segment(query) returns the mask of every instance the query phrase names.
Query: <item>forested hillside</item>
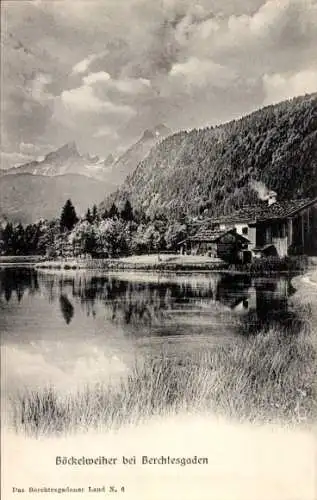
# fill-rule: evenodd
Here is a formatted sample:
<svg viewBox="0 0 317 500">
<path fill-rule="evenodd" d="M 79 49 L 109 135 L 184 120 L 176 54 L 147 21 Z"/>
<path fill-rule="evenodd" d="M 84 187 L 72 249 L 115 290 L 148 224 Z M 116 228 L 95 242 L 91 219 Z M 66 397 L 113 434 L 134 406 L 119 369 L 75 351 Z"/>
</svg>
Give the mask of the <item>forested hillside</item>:
<svg viewBox="0 0 317 500">
<path fill-rule="evenodd" d="M 232 209 L 257 200 L 257 195 L 253 187 L 255 181 L 262 181 L 268 188 L 277 191 L 279 199 L 317 196 L 317 93 L 266 107 L 240 119 L 215 127 L 206 128 L 201 130 L 183 131 L 168 137 L 154 148 L 115 194 L 103 204 L 107 206 L 114 201 L 119 204 L 128 197 L 134 206 L 142 207 L 150 216 L 161 211 L 177 218 L 183 211 L 193 215 L 207 211 L 212 214 L 229 213 Z"/>
</svg>

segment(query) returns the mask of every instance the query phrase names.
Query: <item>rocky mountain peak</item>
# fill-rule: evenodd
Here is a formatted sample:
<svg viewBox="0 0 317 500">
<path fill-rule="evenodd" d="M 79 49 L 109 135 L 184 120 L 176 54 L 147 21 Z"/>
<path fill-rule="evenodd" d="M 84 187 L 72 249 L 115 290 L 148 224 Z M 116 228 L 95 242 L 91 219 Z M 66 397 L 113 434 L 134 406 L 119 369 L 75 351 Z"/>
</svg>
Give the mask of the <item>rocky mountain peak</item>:
<svg viewBox="0 0 317 500">
<path fill-rule="evenodd" d="M 149 139 L 157 138 L 161 137 L 165 137 L 171 134 L 171 130 L 163 124 L 159 124 L 157 125 L 151 129 L 146 129 L 143 134 L 142 139 L 148 140 Z"/>
<path fill-rule="evenodd" d="M 104 162 L 104 166 L 109 166 L 113 164 L 115 160 L 114 156 L 110 153 L 105 159 Z"/>
<path fill-rule="evenodd" d="M 70 141 L 72 142 L 67 143 L 55 151 L 50 153 L 45 156 L 45 161 L 50 161 L 59 159 L 64 160 L 73 157 L 80 157 L 75 141 Z"/>
<path fill-rule="evenodd" d="M 165 137 L 171 134 L 172 132 L 166 125 L 162 124 L 159 124 L 153 129 L 156 136 L 161 136 Z"/>
</svg>

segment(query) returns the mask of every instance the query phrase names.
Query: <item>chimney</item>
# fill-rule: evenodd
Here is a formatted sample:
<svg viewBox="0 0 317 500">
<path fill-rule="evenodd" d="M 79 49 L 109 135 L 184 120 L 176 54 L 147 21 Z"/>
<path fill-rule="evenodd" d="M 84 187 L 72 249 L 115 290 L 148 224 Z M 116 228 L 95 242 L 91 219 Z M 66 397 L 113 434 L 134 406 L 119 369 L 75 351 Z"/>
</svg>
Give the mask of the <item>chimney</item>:
<svg viewBox="0 0 317 500">
<path fill-rule="evenodd" d="M 268 203 L 269 206 L 273 204 L 277 201 L 277 193 L 274 191 L 270 191 L 268 194 L 268 195 L 267 199 Z"/>
</svg>

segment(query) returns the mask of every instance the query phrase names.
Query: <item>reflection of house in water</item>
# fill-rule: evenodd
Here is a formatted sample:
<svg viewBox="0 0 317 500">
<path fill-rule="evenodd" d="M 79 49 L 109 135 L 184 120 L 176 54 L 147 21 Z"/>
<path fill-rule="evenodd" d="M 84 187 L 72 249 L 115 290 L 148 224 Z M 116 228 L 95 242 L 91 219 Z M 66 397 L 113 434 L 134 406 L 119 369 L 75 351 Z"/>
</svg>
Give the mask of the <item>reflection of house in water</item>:
<svg viewBox="0 0 317 500">
<path fill-rule="evenodd" d="M 246 316 L 254 314 L 258 318 L 264 318 L 273 317 L 287 311 L 287 299 L 291 292 L 289 282 L 286 278 L 254 279 L 246 275 L 235 275 L 214 273 L 207 276 L 198 278 L 194 276 L 172 277 L 166 281 L 159 281 L 153 275 L 153 281 L 138 281 L 134 282 L 120 278 L 77 275 L 72 277 L 61 277 L 51 276 L 56 282 L 60 295 L 60 304 L 66 322 L 70 322 L 72 317 L 72 305 L 66 295 L 80 301 L 88 315 L 92 314 L 98 303 L 109 309 L 108 317 L 111 321 L 138 326 L 159 324 L 167 320 L 178 321 L 181 315 L 201 314 L 208 314 L 212 323 L 214 314 L 221 314 L 226 315 L 226 310 L 238 315 Z"/>
<path fill-rule="evenodd" d="M 255 278 L 245 275 L 213 273 L 200 275 L 195 274 L 177 275 L 142 275 L 133 281 L 127 272 L 126 277 L 100 276 L 78 273 L 74 274 L 36 273 L 25 270 L 14 271 L 8 269 L 0 273 L 0 295 L 9 300 L 23 300 L 23 291 L 44 295 L 48 301 L 57 300 L 65 322 L 69 324 L 78 310 L 84 310 L 88 316 L 102 315 L 104 320 L 130 327 L 122 330 L 142 335 L 151 333 L 157 335 L 156 327 L 166 335 L 171 335 L 174 331 L 181 335 L 190 330 L 191 334 L 204 332 L 208 334 L 218 329 L 226 329 L 227 323 L 229 332 L 236 315 L 240 334 L 250 330 L 249 325 L 253 325 L 255 331 L 259 331 L 258 326 L 275 324 L 294 319 L 294 314 L 288 307 L 288 298 L 293 290 L 287 278 Z"/>
<path fill-rule="evenodd" d="M 244 314 L 255 313 L 259 319 L 267 318 L 286 313 L 288 309 L 288 299 L 294 290 L 289 280 L 285 278 L 278 278 L 262 279 L 258 278 L 252 279 L 250 277 L 232 276 L 227 275 L 223 277 L 218 283 L 215 299 L 236 313 Z"/>
<path fill-rule="evenodd" d="M 250 296 L 249 292 L 251 285 L 251 278 L 247 276 L 224 275 L 217 283 L 215 298 L 214 296 L 215 301 L 219 302 L 233 310 L 248 309 L 250 305 Z"/>
<path fill-rule="evenodd" d="M 277 327 L 281 330 L 297 332 L 295 331 L 300 331 L 301 321 L 294 309 L 288 307 L 288 300 L 295 290 L 291 284 L 290 280 L 286 278 L 278 278 L 260 279 L 256 278 L 246 289 L 238 291 L 236 295 L 236 300 L 232 300 L 230 306 L 232 311 L 238 315 L 242 321 L 241 332 L 246 333 L 256 333 L 264 327 L 268 328 L 272 326 Z M 221 301 L 224 299 L 219 297 Z"/>
</svg>

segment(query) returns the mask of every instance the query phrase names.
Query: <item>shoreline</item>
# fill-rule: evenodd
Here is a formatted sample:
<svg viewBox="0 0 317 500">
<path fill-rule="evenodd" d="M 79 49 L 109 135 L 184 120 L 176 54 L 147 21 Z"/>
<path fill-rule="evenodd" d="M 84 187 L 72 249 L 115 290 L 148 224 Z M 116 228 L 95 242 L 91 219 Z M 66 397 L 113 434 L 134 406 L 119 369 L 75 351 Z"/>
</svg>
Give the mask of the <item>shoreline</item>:
<svg viewBox="0 0 317 500">
<path fill-rule="evenodd" d="M 117 258 L 97 259 L 64 258 L 49 260 L 39 256 L 0 256 L 0 269 L 11 268 L 27 268 L 44 271 L 99 271 L 103 272 L 114 271 L 133 271 L 156 272 L 186 272 L 190 273 L 201 272 L 211 273 L 216 272 L 226 273 L 234 275 L 245 275 L 260 276 L 264 274 L 272 276 L 277 275 L 311 274 L 317 268 L 316 263 L 316 258 L 305 257 L 297 259 L 290 259 L 288 263 L 281 261 L 271 263 L 269 262 L 254 261 L 250 266 L 231 265 L 219 259 L 211 258 L 203 256 L 187 256 L 175 254 L 152 254 Z"/>
</svg>

